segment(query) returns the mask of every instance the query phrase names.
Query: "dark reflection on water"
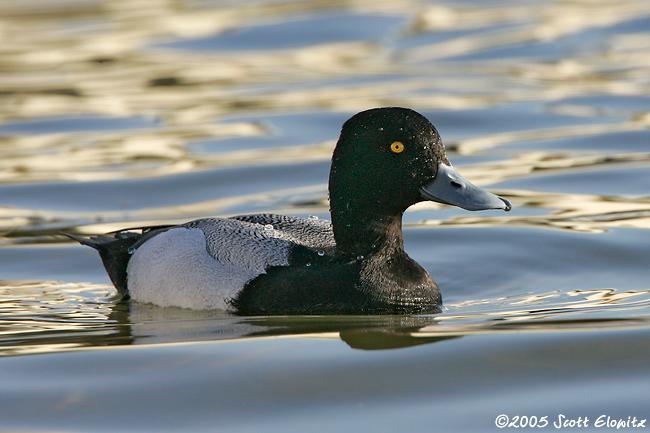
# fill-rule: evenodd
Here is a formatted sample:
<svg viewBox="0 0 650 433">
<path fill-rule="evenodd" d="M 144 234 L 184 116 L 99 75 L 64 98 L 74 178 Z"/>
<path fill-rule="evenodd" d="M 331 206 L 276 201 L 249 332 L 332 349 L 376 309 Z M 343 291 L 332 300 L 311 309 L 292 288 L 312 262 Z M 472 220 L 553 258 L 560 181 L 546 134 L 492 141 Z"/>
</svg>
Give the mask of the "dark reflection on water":
<svg viewBox="0 0 650 433">
<path fill-rule="evenodd" d="M 442 314 L 433 316 L 231 317 L 218 312 L 202 312 L 114 302 L 106 297 L 106 285 L 92 292 L 75 287 L 12 284 L 14 288 L 40 295 L 40 304 L 34 303 L 32 311 L 13 311 L 14 322 L 8 323 L 0 350 L 5 357 L 0 360 L 4 377 L 0 392 L 3 427 L 14 429 L 45 429 L 112 431 L 120 430 L 169 431 L 180 428 L 191 431 L 245 431 L 256 430 L 299 431 L 311 426 L 324 432 L 341 425 L 353 428 L 359 423 L 380 431 L 400 431 L 405 423 L 422 429 L 436 423 L 452 431 L 489 430 L 497 415 L 535 414 L 554 420 L 559 416 L 596 418 L 603 415 L 618 419 L 647 418 L 648 334 L 650 291 L 633 293 L 606 290 L 480 300 L 447 306 Z M 65 309 L 73 305 L 76 292 L 80 298 L 76 310 Z M 27 310 L 29 295 L 17 303 Z M 616 312 L 637 310 L 636 316 Z M 13 316 L 2 311 L 3 318 Z"/>
<path fill-rule="evenodd" d="M 52 352 L 104 346 L 167 344 L 193 341 L 200 342 L 288 336 L 340 339 L 355 349 L 373 350 L 399 348 L 431 343 L 464 336 L 505 332 L 600 331 L 610 329 L 644 328 L 649 325 L 650 290 L 636 291 L 619 291 L 615 289 L 560 291 L 537 294 L 524 294 L 492 299 L 469 300 L 445 306 L 441 314 L 421 316 L 300 316 L 238 317 L 219 311 L 196 311 L 128 302 L 113 301 L 105 296 L 113 291 L 102 285 L 91 291 L 88 286 L 67 284 L 4 282 L 0 310 L 3 327 L 0 355 L 13 355 Z M 629 315 L 632 310 L 637 310 L 637 314 Z"/>
<path fill-rule="evenodd" d="M 307 1 L 189 2 L 107 0 L 84 2 L 0 2 L 0 326 L 0 431 L 214 431 L 391 431 L 493 431 L 496 415 L 591 417 L 591 430 L 598 416 L 650 418 L 647 407 L 650 289 L 648 284 L 650 127 L 648 66 L 650 10 L 646 0 L 502 3 L 498 2 Z M 385 105 L 410 106 L 430 117 L 442 135 L 454 165 L 469 179 L 513 201 L 512 213 L 472 213 L 432 203 L 417 204 L 404 215 L 406 250 L 432 274 L 442 289 L 444 305 L 440 314 L 425 316 L 234 317 L 227 314 L 118 303 L 96 254 L 57 235 L 61 231 L 92 235 L 125 227 L 185 221 L 203 216 L 271 212 L 328 218 L 326 181 L 331 153 L 342 122 L 358 110 Z"/>
</svg>

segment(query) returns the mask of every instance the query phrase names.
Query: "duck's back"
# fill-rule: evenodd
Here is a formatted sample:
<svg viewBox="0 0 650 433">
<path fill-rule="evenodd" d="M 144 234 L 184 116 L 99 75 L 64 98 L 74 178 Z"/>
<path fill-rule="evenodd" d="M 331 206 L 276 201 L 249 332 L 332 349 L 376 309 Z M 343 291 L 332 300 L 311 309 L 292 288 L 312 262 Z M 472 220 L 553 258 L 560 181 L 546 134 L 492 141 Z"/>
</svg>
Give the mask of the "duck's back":
<svg viewBox="0 0 650 433">
<path fill-rule="evenodd" d="M 329 255 L 334 253 L 336 246 L 330 221 L 319 219 L 315 217 L 305 218 L 276 214 L 254 214 L 233 217 L 230 219 L 256 224 L 263 227 L 265 231 L 278 231 L 277 235 L 281 238 L 306 247 L 317 252 L 321 252 Z"/>
<path fill-rule="evenodd" d="M 212 218 L 196 220 L 179 226 L 172 227 L 152 237 L 138 246 L 129 261 L 127 269 L 128 291 L 132 299 L 143 302 L 149 302 L 164 306 L 176 306 L 198 309 L 232 309 L 231 304 L 247 283 L 273 267 L 292 266 L 291 259 L 296 248 L 306 248 L 318 254 L 333 253 L 335 246 L 330 221 L 291 217 L 269 214 L 224 218 Z"/>
</svg>

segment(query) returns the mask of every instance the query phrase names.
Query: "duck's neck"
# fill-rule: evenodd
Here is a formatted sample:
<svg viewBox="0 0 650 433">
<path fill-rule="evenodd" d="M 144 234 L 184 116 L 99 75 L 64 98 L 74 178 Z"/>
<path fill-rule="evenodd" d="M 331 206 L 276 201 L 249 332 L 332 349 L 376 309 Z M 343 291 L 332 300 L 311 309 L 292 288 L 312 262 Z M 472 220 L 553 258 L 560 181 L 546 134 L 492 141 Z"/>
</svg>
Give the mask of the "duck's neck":
<svg viewBox="0 0 650 433">
<path fill-rule="evenodd" d="M 359 159 L 346 148 L 341 146 L 342 137 L 334 152 L 329 180 L 330 206 L 334 236 L 339 254 L 363 256 L 380 250 L 403 253 L 402 216 L 407 208 L 418 201 L 419 195 L 410 193 L 406 190 L 394 187 L 391 180 L 386 180 L 381 176 L 382 170 L 380 162 L 363 160 L 363 165 Z"/>
<path fill-rule="evenodd" d="M 338 203 L 333 203 L 331 212 L 334 237 L 340 254 L 361 256 L 381 250 L 391 250 L 396 253 L 404 251 L 402 229 L 402 212 L 391 214 L 378 215 L 370 209 L 358 210 L 351 208 L 351 204 L 341 207 L 335 205 Z"/>
</svg>

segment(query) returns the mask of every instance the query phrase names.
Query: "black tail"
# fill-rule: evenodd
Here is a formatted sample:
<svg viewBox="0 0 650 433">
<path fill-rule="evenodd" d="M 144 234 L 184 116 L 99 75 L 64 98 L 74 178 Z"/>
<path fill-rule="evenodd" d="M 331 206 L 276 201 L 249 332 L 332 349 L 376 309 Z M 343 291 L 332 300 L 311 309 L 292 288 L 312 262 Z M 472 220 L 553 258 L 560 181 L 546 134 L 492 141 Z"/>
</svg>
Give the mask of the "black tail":
<svg viewBox="0 0 650 433">
<path fill-rule="evenodd" d="M 110 235 L 95 236 L 90 238 L 84 238 L 66 233 L 60 233 L 82 244 L 96 249 L 99 253 L 105 268 L 112 282 L 120 294 L 126 299 L 128 299 L 127 277 L 127 266 L 135 245 L 143 235 L 142 233 L 129 232 L 120 232 Z"/>
</svg>

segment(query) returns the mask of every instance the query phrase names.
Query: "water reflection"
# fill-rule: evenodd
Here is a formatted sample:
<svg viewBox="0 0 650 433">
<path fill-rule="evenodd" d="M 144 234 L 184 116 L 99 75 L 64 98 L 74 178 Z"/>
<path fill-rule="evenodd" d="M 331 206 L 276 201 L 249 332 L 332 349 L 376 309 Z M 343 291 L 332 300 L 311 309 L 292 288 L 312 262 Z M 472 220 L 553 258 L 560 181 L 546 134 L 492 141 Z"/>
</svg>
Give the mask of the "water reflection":
<svg viewBox="0 0 650 433">
<path fill-rule="evenodd" d="M 185 147 L 186 142 L 205 138 L 257 136 L 264 134 L 264 128 L 259 125 L 242 123 L 209 124 L 184 126 L 161 126 L 155 129 L 127 129 L 111 132 L 66 132 L 20 135 L 5 134 L 1 139 L 8 150 L 4 152 L 0 165 L 0 182 L 87 181 L 94 181 L 151 176 L 171 175 L 212 166 L 233 163 L 251 157 L 250 153 L 232 153 L 229 158 L 212 158 L 190 154 Z"/>
<path fill-rule="evenodd" d="M 626 169 L 646 166 L 650 160 L 650 153 L 628 153 L 613 155 L 592 155 L 545 152 L 523 152 L 508 160 L 463 167 L 463 173 L 478 185 L 497 185 L 495 192 L 513 202 L 516 210 L 509 216 L 493 216 L 489 214 L 462 216 L 440 220 L 425 217 L 419 223 L 406 225 L 423 227 L 435 225 L 527 226 L 556 228 L 581 232 L 601 233 L 613 227 L 649 228 L 650 202 L 646 196 L 611 196 L 592 194 L 567 193 L 520 189 L 508 189 L 508 180 L 563 173 L 572 174 L 578 169 L 606 170 L 619 167 Z M 182 222 L 194 215 L 218 214 L 225 215 L 243 212 L 239 209 L 249 203 L 270 203 L 278 213 L 295 213 L 297 207 L 301 213 L 327 213 L 326 185 L 323 178 L 323 183 L 267 192 L 256 192 L 175 205 L 165 204 L 159 207 L 130 210 L 130 217 L 139 225 Z M 52 234 L 65 230 L 91 234 L 116 230 L 125 225 L 136 225 L 123 219 L 124 211 L 76 211 L 34 210 L 12 207 L 0 208 L 0 226 L 8 237 L 19 237 Z M 196 169 L 213 164 L 232 166 L 263 163 L 327 160 L 331 153 L 332 143 L 257 151 L 238 151 L 191 162 Z M 411 210 L 441 209 L 439 204 L 422 203 Z M 544 209 L 544 214 L 519 213 L 518 209 Z M 568 183 L 567 189 L 578 189 L 574 183 Z M 82 223 L 86 226 L 80 230 L 74 226 Z M 97 224 L 98 219 L 113 222 Z M 91 176 L 104 176 L 99 172 L 95 171 Z M 171 166 L 167 174 L 175 170 Z M 506 188 L 498 187 L 502 182 Z M 587 188 L 594 188 L 592 182 Z"/>
<path fill-rule="evenodd" d="M 442 314 L 419 316 L 293 316 L 243 317 L 233 316 L 221 311 L 198 311 L 175 308 L 163 308 L 148 304 L 112 301 L 108 296 L 113 291 L 106 286 L 78 285 L 57 283 L 3 282 L 0 292 L 0 314 L 3 326 L 0 356 L 53 352 L 101 346 L 145 345 L 258 338 L 291 337 L 341 339 L 352 348 L 366 350 L 394 349 L 432 343 L 469 335 L 502 332 L 543 332 L 601 330 L 646 327 L 650 325 L 650 316 L 646 312 L 650 306 L 650 290 L 620 291 L 614 289 L 555 291 L 543 294 L 523 294 L 499 298 L 470 300 L 444 306 Z M 639 310 L 638 314 L 630 315 L 631 310 Z"/>
<path fill-rule="evenodd" d="M 460 5 L 415 5 L 408 34 L 399 33 L 400 23 L 393 28 L 406 44 L 450 30 L 501 29 L 455 37 L 445 41 L 408 48 L 375 41 L 335 43 L 325 37 L 305 47 L 295 49 L 201 53 L 186 49 L 148 48 L 163 35 L 183 39 L 222 34 L 226 30 L 263 23 L 289 21 L 294 15 L 351 6 L 371 16 L 394 13 L 402 8 L 389 2 L 295 2 L 290 5 L 263 4 L 247 9 L 235 2 L 199 9 L 152 0 L 129 8 L 118 2 L 100 2 L 91 7 L 69 3 L 49 5 L 47 16 L 14 2 L 2 5 L 5 42 L 13 51 L 2 53 L 0 121 L 7 123 L 20 119 L 37 119 L 59 113 L 132 118 L 139 116 L 161 122 L 156 131 L 128 130 L 100 134 L 84 134 L 75 127 L 70 132 L 42 134 L 37 137 L 10 134 L 2 139 L 10 148 L 22 151 L 3 155 L 4 181 L 77 180 L 113 179 L 122 176 L 152 176 L 192 170 L 202 165 L 182 148 L 187 141 L 209 137 L 264 135 L 259 125 L 213 123 L 215 119 L 238 112 L 323 108 L 348 112 L 379 105 L 403 105 L 430 109 L 459 110 L 526 101 L 556 101 L 578 94 L 644 95 L 646 85 L 621 71 L 646 67 L 647 34 L 615 35 L 611 50 L 617 57 L 613 60 L 598 48 L 589 56 L 549 62 L 511 62 L 498 56 L 498 64 L 425 64 L 428 59 L 462 55 L 497 47 L 557 39 L 648 15 L 644 1 L 629 0 L 595 8 L 590 2 L 509 7 L 472 8 Z M 572 126 L 468 138 L 454 148 L 466 154 L 507 142 L 646 128 L 648 120 L 641 116 L 613 124 Z M 602 75 L 614 62 L 620 70 L 616 74 Z M 66 26 L 58 23 L 64 15 L 67 19 Z M 147 26 L 137 24 L 146 16 Z"/>
<path fill-rule="evenodd" d="M 178 222 L 201 216 L 264 211 L 327 215 L 326 168 L 342 119 L 368 106 L 406 105 L 424 112 L 439 128 L 455 163 L 474 184 L 493 187 L 516 206 L 508 216 L 458 214 L 433 202 L 416 206 L 407 215 L 409 229 L 432 232 L 434 227 L 521 227 L 560 230 L 562 235 L 611 233 L 621 227 L 638 231 L 611 241 L 609 254 L 628 253 L 635 282 L 643 280 L 643 244 L 628 245 L 630 238 L 650 228 L 650 202 L 641 181 L 650 162 L 648 150 L 648 9 L 646 0 L 537 2 L 522 4 L 348 0 L 328 1 L 186 2 L 148 1 L 39 2 L 39 11 L 29 2 L 0 2 L 3 47 L 0 51 L 0 243 L 5 258 L 1 270 L 9 275 L 30 256 L 34 281 L 4 281 L 0 287 L 1 352 L 6 355 L 46 352 L 97 346 L 299 336 L 342 339 L 355 348 L 372 349 L 407 346 L 480 333 L 532 331 L 541 332 L 647 326 L 648 289 L 573 289 L 569 283 L 525 293 L 519 281 L 537 277 L 532 264 L 515 270 L 508 297 L 476 293 L 446 305 L 442 314 L 424 317 L 354 317 L 238 318 L 215 312 L 195 312 L 113 302 L 110 286 L 51 281 L 51 267 L 39 268 L 36 253 L 16 255 L 17 247 L 56 247 L 41 260 L 63 257 L 73 263 L 82 253 L 72 254 L 55 234 L 62 230 L 84 234 L 101 233 L 124 227 Z M 589 242 L 582 241 L 569 264 L 545 261 L 572 276 L 590 268 Z M 542 252 L 514 240 L 497 247 L 525 251 L 520 260 L 530 263 L 558 254 L 550 242 Z M 299 45 L 257 39 L 238 47 L 232 39 L 269 34 L 270 26 L 289 37 L 300 26 Z M 600 188 L 609 169 L 622 172 L 611 193 Z M 439 250 L 432 244 L 418 245 L 421 257 L 433 262 Z M 592 173 L 592 181 L 567 180 L 571 174 Z M 70 265 L 67 281 L 84 281 Z M 349 23 L 332 35 L 332 20 Z M 499 281 L 483 289 L 504 292 Z M 485 257 L 479 251 L 468 259 Z"/>
<path fill-rule="evenodd" d="M 595 9 L 593 2 L 581 1 L 566 3 L 554 3 L 519 6 L 507 5 L 476 9 L 468 6 L 434 5 L 426 7 L 422 10 L 414 27 L 417 31 L 464 30 L 483 31 L 478 34 L 471 34 L 448 41 L 437 43 L 433 46 L 421 47 L 412 54 L 419 58 L 434 58 L 455 57 L 510 45 L 523 44 L 545 43 L 584 32 L 596 28 L 610 27 L 648 14 L 647 5 L 641 0 L 636 0 L 615 4 L 599 3 Z M 496 31 L 484 32 L 497 24 L 504 24 L 503 28 Z"/>
<path fill-rule="evenodd" d="M 510 192 L 506 193 L 496 191 L 500 195 L 506 197 L 516 206 L 523 206 L 536 207 L 555 210 L 552 214 L 536 215 L 485 217 L 480 216 L 458 217 L 442 220 L 432 219 L 424 220 L 415 226 L 421 227 L 436 226 L 464 226 L 469 225 L 485 227 L 505 226 L 510 227 L 525 227 L 558 229 L 586 233 L 604 233 L 611 229 L 619 227 L 646 229 L 650 228 L 650 204 L 647 198 L 619 198 L 582 194 L 558 194 L 535 191 L 526 191 L 520 190 L 515 193 Z"/>
<path fill-rule="evenodd" d="M 462 154 L 472 154 L 482 150 L 507 145 L 514 143 L 546 141 L 561 139 L 565 140 L 574 137 L 588 137 L 619 132 L 638 131 L 643 131 L 647 129 L 650 124 L 650 117 L 644 115 L 629 121 L 613 123 L 592 124 L 588 125 L 581 124 L 577 125 L 530 130 L 518 131 L 510 131 L 501 133 L 487 134 L 462 140 L 448 147 L 453 150 Z M 612 144 L 611 152 L 615 152 L 618 149 Z"/>
</svg>

